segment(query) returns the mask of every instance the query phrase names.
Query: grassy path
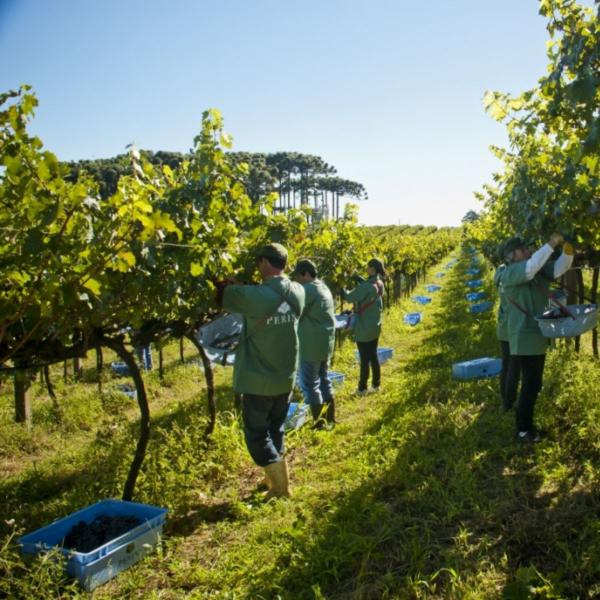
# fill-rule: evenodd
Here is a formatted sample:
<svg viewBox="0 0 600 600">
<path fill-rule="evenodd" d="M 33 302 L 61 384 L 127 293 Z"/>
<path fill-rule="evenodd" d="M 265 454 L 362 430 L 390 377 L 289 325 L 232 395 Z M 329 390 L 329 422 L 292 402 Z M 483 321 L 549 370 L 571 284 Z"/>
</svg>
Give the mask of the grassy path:
<svg viewBox="0 0 600 600">
<path fill-rule="evenodd" d="M 425 309 L 424 323 L 412 329 L 402 324 L 402 314 L 415 306 L 409 299 L 387 313 L 382 344 L 395 348 L 395 357 L 383 367 L 383 391 L 360 399 L 350 396 L 357 373 L 351 344 L 344 345 L 337 367 L 350 380 L 340 394 L 340 424 L 333 432 L 314 432 L 306 427 L 288 437 L 294 498 L 263 504 L 253 489 L 260 476 L 245 454 L 235 420 L 221 426 L 209 463 L 194 445 L 192 411 L 182 408 L 165 427 L 160 455 L 152 455 L 140 488 L 143 501 L 168 502 L 172 509 L 163 550 L 96 591 L 93 598 L 359 599 L 402 598 L 589 598 L 600 595 L 600 499 L 598 460 L 600 456 L 599 364 L 588 357 L 575 359 L 564 346 L 550 354 L 545 388 L 536 410 L 542 425 L 551 431 L 551 438 L 534 448 L 523 449 L 513 443 L 513 414 L 500 413 L 496 379 L 461 383 L 451 379 L 452 362 L 497 353 L 493 314 L 469 315 L 465 298 L 466 258 L 443 279 L 443 289 Z M 214 483 L 213 487 L 198 487 L 200 465 L 203 477 Z M 163 478 L 151 475 L 157 468 L 153 461 L 162 461 Z"/>
</svg>

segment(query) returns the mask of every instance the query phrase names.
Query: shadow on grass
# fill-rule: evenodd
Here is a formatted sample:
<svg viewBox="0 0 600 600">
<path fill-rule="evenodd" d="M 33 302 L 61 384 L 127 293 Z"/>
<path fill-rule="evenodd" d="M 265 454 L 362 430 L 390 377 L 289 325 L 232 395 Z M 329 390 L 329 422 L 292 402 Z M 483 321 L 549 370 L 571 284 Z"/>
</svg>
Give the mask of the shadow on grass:
<svg viewBox="0 0 600 600">
<path fill-rule="evenodd" d="M 364 434 L 367 438 L 362 458 L 372 465 L 366 481 L 349 494 L 327 499 L 327 508 L 304 535 L 281 534 L 290 544 L 273 568 L 263 573 L 249 592 L 249 597 L 316 598 L 362 598 L 458 597 L 465 591 L 498 596 L 498 578 L 510 580 L 503 593 L 505 597 L 527 597 L 528 585 L 543 581 L 536 570 L 563 581 L 555 585 L 570 596 L 585 593 L 599 572 L 589 557 L 597 555 L 599 544 L 585 520 L 600 510 L 600 497 L 588 490 L 575 490 L 576 473 L 564 474 L 563 485 L 551 490 L 542 487 L 543 475 L 536 466 L 534 449 L 517 447 L 513 440 L 513 415 L 500 414 L 496 380 L 461 382 L 451 380 L 450 367 L 454 361 L 497 354 L 493 314 L 471 315 L 466 313 L 464 262 L 446 280 L 431 331 L 422 342 L 420 355 L 405 366 L 407 382 L 399 397 Z"/>
<path fill-rule="evenodd" d="M 29 531 L 38 528 L 102 498 L 120 497 L 139 431 L 139 420 L 130 421 L 122 414 L 115 420 L 108 420 L 100 426 L 95 439 L 86 446 L 78 449 L 67 457 L 59 457 L 45 465 L 35 465 L 19 476 L 0 482 L 0 496 L 3 500 L 2 520 L 0 520 L 0 536 L 9 535 L 13 529 L 3 521 L 14 517 Z M 202 436 L 205 426 L 203 420 L 206 414 L 205 389 L 199 390 L 197 399 L 193 402 L 181 403 L 173 410 L 152 419 L 151 434 L 147 456 L 137 487 L 143 487 L 143 501 L 164 505 L 159 491 L 164 488 L 165 473 L 155 473 L 161 470 L 170 472 L 177 467 L 167 462 L 161 464 L 161 450 L 166 450 L 176 455 L 178 451 L 176 438 L 167 438 L 168 448 L 164 448 L 165 436 L 173 432 L 179 432 L 184 442 L 193 446 L 196 462 L 201 462 L 204 456 L 209 458 L 215 447 L 212 440 L 205 441 Z M 204 518 L 208 522 L 229 518 L 227 510 L 210 501 L 203 504 L 196 502 L 193 508 L 198 523 Z M 235 420 L 234 400 L 230 385 L 218 385 L 216 389 L 217 406 L 225 419 Z M 152 470 L 155 479 L 154 490 L 142 484 L 148 470 Z M 196 426 L 191 438 L 186 430 L 193 422 Z M 171 496 L 177 496 L 176 481 L 172 481 Z M 207 482 L 215 475 L 212 471 L 206 471 Z M 192 484 L 201 485 L 191 472 Z M 178 477 L 174 471 L 173 480 Z"/>
</svg>

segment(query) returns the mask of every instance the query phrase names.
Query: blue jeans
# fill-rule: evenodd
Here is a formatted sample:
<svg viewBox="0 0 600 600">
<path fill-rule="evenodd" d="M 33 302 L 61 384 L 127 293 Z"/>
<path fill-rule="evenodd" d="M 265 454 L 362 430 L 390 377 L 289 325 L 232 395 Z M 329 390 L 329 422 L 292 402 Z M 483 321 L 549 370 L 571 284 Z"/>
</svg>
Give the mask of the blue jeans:
<svg viewBox="0 0 600 600">
<path fill-rule="evenodd" d="M 305 403 L 311 405 L 316 405 L 330 402 L 333 398 L 332 385 L 328 377 L 328 361 L 308 361 L 302 360 L 300 364 L 300 386 L 304 396 Z"/>
<path fill-rule="evenodd" d="M 263 467 L 282 460 L 284 449 L 284 424 L 289 407 L 290 393 L 274 396 L 262 396 L 250 394 L 242 394 L 242 414 L 246 444 L 251 457 L 257 465 Z"/>
</svg>

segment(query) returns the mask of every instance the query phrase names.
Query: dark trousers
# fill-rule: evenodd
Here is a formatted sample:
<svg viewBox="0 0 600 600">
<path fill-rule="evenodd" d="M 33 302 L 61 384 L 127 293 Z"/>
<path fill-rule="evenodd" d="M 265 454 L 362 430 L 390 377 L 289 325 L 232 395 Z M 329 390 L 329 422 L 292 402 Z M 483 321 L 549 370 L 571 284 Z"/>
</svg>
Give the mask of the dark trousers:
<svg viewBox="0 0 600 600">
<path fill-rule="evenodd" d="M 509 410 L 516 402 L 518 389 L 520 378 L 520 371 L 519 360 L 517 356 L 511 356 L 510 351 L 509 342 L 501 341 L 502 363 L 502 370 L 500 376 L 500 389 L 503 406 L 505 410 Z"/>
<path fill-rule="evenodd" d="M 543 381 L 543 373 L 545 362 L 545 355 L 535 355 L 533 356 L 522 355 L 514 357 L 518 359 L 519 369 L 514 369 L 515 373 L 520 373 L 521 380 L 521 384 L 516 415 L 517 431 L 529 431 L 533 429 L 533 418 L 535 403 L 541 389 Z M 510 369 L 507 385 L 516 388 L 519 383 L 515 384 L 514 379 L 515 375 L 512 375 L 514 381 L 510 381 L 511 377 Z"/>
<path fill-rule="evenodd" d="M 284 424 L 289 407 L 290 393 L 274 396 L 263 396 L 248 394 L 242 394 L 242 414 L 246 444 L 252 458 L 257 465 L 262 467 L 281 461 L 284 450 Z"/>
<path fill-rule="evenodd" d="M 372 383 L 373 387 L 379 387 L 381 379 L 380 370 L 380 366 L 377 353 L 378 339 L 377 337 L 376 339 L 368 342 L 357 342 L 357 344 L 360 360 L 360 373 L 358 389 L 362 391 L 367 389 L 367 385 L 369 377 L 369 370 L 372 369 Z"/>
</svg>

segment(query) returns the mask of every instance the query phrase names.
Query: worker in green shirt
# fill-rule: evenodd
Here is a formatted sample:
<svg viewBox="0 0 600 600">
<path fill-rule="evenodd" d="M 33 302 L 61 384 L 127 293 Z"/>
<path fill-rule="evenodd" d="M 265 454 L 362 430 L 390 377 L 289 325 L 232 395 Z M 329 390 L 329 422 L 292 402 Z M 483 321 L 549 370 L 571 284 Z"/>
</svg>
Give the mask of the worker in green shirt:
<svg viewBox="0 0 600 600">
<path fill-rule="evenodd" d="M 502 365 L 502 369 L 500 375 L 500 393 L 502 402 L 502 406 L 505 411 L 510 410 L 516 401 L 520 376 L 518 360 L 517 356 L 511 356 L 510 351 L 508 328 L 508 314 L 507 301 L 501 281 L 501 275 L 506 268 L 506 264 L 501 264 L 496 269 L 494 276 L 494 284 L 498 290 L 499 302 L 499 307 L 497 317 L 496 335 L 501 347 Z M 502 256 L 503 248 L 499 252 Z"/>
<path fill-rule="evenodd" d="M 223 292 L 223 308 L 229 312 L 243 315 L 243 326 L 235 358 L 233 380 L 234 391 L 242 396 L 242 413 L 246 444 L 255 463 L 264 468 L 266 480 L 269 490 L 267 497 L 290 496 L 288 468 L 284 453 L 284 424 L 296 375 L 299 345 L 297 332 L 299 319 L 304 308 L 305 296 L 304 288 L 298 283 L 290 281 L 284 274 L 287 261 L 287 251 L 282 245 L 274 243 L 263 247 L 257 252 L 256 263 L 263 283 L 259 285 L 228 285 Z"/>
<path fill-rule="evenodd" d="M 571 266 L 573 259 L 573 249 L 570 243 L 564 243 L 561 256 L 555 261 L 549 260 L 554 251 L 563 241 L 562 235 L 555 232 L 547 243 L 533 254 L 519 237 L 509 239 L 504 245 L 504 255 L 506 267 L 499 276 L 499 284 L 502 288 L 506 297 L 507 319 L 510 354 L 518 360 L 521 384 L 516 414 L 517 438 L 518 442 L 538 442 L 542 434 L 534 425 L 533 419 L 535 403 L 542 386 L 546 351 L 549 345 L 549 340 L 541 334 L 535 317 L 543 312 L 548 302 L 548 283 L 565 273 Z M 515 382 L 507 381 L 506 386 L 513 386 Z"/>
<path fill-rule="evenodd" d="M 316 428 L 321 428 L 325 422 L 320 418 L 324 403 L 328 406 L 325 415 L 326 422 L 334 424 L 335 420 L 335 404 L 332 387 L 328 374 L 328 365 L 334 350 L 335 338 L 335 318 L 333 297 L 327 285 L 317 278 L 317 267 L 311 260 L 303 259 L 298 262 L 292 274 L 293 278 L 305 288 L 305 306 L 299 322 L 300 362 L 300 384 L 306 404 L 310 406 Z"/>
<path fill-rule="evenodd" d="M 351 291 L 341 290 L 344 300 L 355 304 L 354 319 L 354 338 L 357 344 L 360 360 L 360 371 L 359 382 L 356 393 L 362 395 L 379 389 L 381 381 L 380 366 L 377 351 L 379 337 L 381 332 L 385 270 L 382 261 L 374 258 L 367 263 L 367 270 L 368 278 L 362 281 Z M 370 368 L 372 372 L 372 386 L 370 390 L 367 389 Z"/>
</svg>

